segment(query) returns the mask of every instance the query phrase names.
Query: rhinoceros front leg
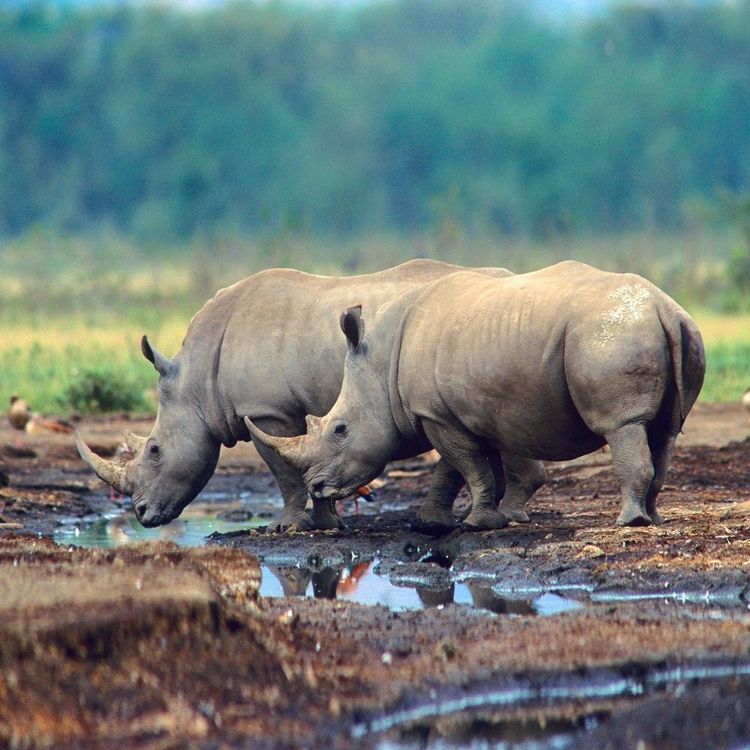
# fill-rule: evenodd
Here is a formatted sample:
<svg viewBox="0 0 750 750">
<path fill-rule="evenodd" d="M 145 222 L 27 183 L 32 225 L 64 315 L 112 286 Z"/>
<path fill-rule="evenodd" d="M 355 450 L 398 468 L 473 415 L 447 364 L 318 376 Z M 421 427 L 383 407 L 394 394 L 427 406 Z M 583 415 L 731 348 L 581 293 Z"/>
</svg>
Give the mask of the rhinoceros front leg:
<svg viewBox="0 0 750 750">
<path fill-rule="evenodd" d="M 319 500 L 313 499 L 312 520 L 312 528 L 320 530 L 344 528 L 344 524 L 335 509 L 335 501 L 329 499 Z"/>
<path fill-rule="evenodd" d="M 427 420 L 422 420 L 426 436 L 445 461 L 459 472 L 470 489 L 472 500 L 472 508 L 464 523 L 465 527 L 472 530 L 493 529 L 505 528 L 508 522 L 506 518 L 497 508 L 497 497 L 502 496 L 505 487 L 500 488 L 496 485 L 504 481 L 502 471 L 494 471 L 487 449 L 477 437 L 452 425 L 446 426 Z"/>
<path fill-rule="evenodd" d="M 273 450 L 258 443 L 254 443 L 262 459 L 267 463 L 279 486 L 284 504 L 281 516 L 269 525 L 272 529 L 282 531 L 290 530 L 337 529 L 343 525 L 333 509 L 329 500 L 315 501 L 312 516 L 306 510 L 308 492 L 301 472 L 291 467 Z"/>
<path fill-rule="evenodd" d="M 438 535 L 448 533 L 454 529 L 456 524 L 452 511 L 454 501 L 458 493 L 465 483 L 462 475 L 442 457 L 435 467 L 432 480 L 427 498 L 419 510 L 412 529 L 423 533 Z"/>
<path fill-rule="evenodd" d="M 621 512 L 616 522 L 618 526 L 639 526 L 650 525 L 652 521 L 647 509 L 646 501 L 654 479 L 654 468 L 645 426 L 641 424 L 628 424 L 604 436 L 611 447 L 613 469 L 620 488 L 622 503 Z M 651 502 L 655 508 L 655 495 Z"/>
<path fill-rule="evenodd" d="M 546 479 L 546 471 L 541 461 L 505 453 L 502 458 L 506 485 L 505 492 L 499 505 L 499 510 L 510 520 L 522 523 L 529 523 L 529 517 L 524 508 L 529 499 L 544 483 Z"/>
</svg>

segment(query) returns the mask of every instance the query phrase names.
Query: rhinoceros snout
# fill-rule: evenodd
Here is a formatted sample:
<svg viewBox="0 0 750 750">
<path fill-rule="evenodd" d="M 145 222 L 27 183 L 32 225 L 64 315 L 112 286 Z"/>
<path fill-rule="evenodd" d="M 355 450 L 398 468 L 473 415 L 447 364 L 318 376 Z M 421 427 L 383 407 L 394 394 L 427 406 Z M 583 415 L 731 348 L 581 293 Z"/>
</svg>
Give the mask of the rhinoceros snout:
<svg viewBox="0 0 750 750">
<path fill-rule="evenodd" d="M 144 500 L 143 500 L 134 504 L 134 511 L 137 519 L 141 525 L 147 528 L 151 528 L 161 525 L 163 522 L 158 514 L 148 507 L 148 503 Z"/>
</svg>

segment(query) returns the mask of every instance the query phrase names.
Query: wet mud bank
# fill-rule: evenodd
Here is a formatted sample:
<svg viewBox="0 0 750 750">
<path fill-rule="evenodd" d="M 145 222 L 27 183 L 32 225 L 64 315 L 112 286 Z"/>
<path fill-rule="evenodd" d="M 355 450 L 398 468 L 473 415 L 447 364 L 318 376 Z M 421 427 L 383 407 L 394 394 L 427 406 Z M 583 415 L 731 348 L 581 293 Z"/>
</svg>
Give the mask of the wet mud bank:
<svg viewBox="0 0 750 750">
<path fill-rule="evenodd" d="M 414 461 L 391 465 L 373 503 L 341 506 L 348 528 L 334 532 L 278 534 L 263 528 L 279 504 L 272 481 L 248 445 L 225 453 L 200 505 L 237 529 L 212 531 L 201 547 L 174 543 L 169 526 L 159 531 L 163 538 L 137 543 L 126 500 L 115 498 L 80 464 L 69 436 L 26 436 L 19 447 L 7 426 L 0 427 L 0 461 L 8 481 L 0 490 L 0 744 L 21 747 L 149 748 L 166 747 L 460 747 L 472 742 L 497 747 L 736 747 L 750 742 L 750 451 L 747 419 L 738 406 L 699 406 L 681 438 L 659 507 L 668 522 L 660 528 L 618 529 L 614 525 L 619 503 L 606 451 L 549 469 L 549 481 L 529 506 L 531 523 L 492 532 L 427 537 L 408 528 L 430 479 L 430 462 Z M 149 418 L 125 417 L 85 421 L 93 449 L 114 456 L 124 428 L 147 434 Z M 108 535 L 96 541 L 86 536 L 95 524 Z"/>
</svg>

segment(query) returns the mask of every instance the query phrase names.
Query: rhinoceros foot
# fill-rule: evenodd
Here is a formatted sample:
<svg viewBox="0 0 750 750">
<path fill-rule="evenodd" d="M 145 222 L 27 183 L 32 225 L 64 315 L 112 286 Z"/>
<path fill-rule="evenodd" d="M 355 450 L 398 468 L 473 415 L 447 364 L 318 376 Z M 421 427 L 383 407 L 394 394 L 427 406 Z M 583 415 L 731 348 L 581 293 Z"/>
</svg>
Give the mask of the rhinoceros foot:
<svg viewBox="0 0 750 750">
<path fill-rule="evenodd" d="M 523 509 L 517 508 L 504 508 L 501 503 L 499 509 L 508 520 L 520 523 L 529 523 L 530 519 L 527 513 Z"/>
<path fill-rule="evenodd" d="M 649 515 L 653 524 L 658 526 L 664 524 L 666 520 L 655 510 L 651 512 L 650 511 Z"/>
<path fill-rule="evenodd" d="M 285 510 L 279 518 L 268 525 L 269 530 L 277 532 L 295 532 L 308 531 L 314 528 L 312 520 L 309 514 L 305 511 L 290 513 Z"/>
<path fill-rule="evenodd" d="M 479 531 L 505 528 L 508 524 L 508 520 L 504 514 L 498 510 L 486 508 L 478 509 L 474 507 L 469 515 L 463 522 L 461 526 L 463 530 L 470 531 Z"/>
<path fill-rule="evenodd" d="M 311 520 L 312 528 L 318 530 L 340 529 L 346 527 L 334 509 L 334 501 L 326 499 L 327 500 L 314 500 Z"/>
<path fill-rule="evenodd" d="M 643 512 L 635 509 L 623 508 L 616 522 L 617 526 L 641 527 L 651 525 L 653 522 L 651 518 Z"/>
</svg>

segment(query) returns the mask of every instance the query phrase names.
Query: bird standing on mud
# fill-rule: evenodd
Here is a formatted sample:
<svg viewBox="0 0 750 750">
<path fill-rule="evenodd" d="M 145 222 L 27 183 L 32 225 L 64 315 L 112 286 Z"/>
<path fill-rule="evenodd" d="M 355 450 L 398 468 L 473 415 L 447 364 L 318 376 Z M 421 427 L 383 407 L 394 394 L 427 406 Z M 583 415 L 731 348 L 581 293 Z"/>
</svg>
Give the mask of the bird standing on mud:
<svg viewBox="0 0 750 750">
<path fill-rule="evenodd" d="M 10 396 L 10 405 L 8 411 L 8 416 L 10 423 L 14 430 L 15 440 L 17 447 L 22 444 L 18 433 L 24 431 L 31 415 L 31 411 L 27 403 L 15 395 Z"/>
<path fill-rule="evenodd" d="M 10 399 L 10 406 L 8 412 L 8 418 L 15 432 L 16 445 L 20 447 L 22 443 L 18 433 L 24 431 L 28 433 L 58 433 L 71 434 L 74 428 L 68 421 L 55 417 L 45 417 L 40 414 L 33 412 L 25 401 L 14 395 Z"/>
</svg>

